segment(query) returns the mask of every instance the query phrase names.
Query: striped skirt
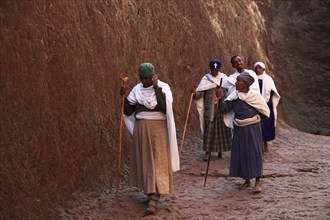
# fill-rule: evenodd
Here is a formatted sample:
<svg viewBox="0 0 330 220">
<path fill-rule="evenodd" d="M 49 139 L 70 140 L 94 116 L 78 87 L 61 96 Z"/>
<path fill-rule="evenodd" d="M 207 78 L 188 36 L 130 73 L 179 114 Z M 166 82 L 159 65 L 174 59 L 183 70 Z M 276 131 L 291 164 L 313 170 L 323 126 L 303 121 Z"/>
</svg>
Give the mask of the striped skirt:
<svg viewBox="0 0 330 220">
<path fill-rule="evenodd" d="M 231 129 L 227 127 L 224 123 L 223 118 L 223 114 L 219 113 L 218 111 L 217 116 L 216 122 L 214 125 L 214 122 L 205 120 L 204 126 L 203 149 L 204 151 L 215 152 L 219 152 L 230 151 L 232 146 Z"/>
</svg>

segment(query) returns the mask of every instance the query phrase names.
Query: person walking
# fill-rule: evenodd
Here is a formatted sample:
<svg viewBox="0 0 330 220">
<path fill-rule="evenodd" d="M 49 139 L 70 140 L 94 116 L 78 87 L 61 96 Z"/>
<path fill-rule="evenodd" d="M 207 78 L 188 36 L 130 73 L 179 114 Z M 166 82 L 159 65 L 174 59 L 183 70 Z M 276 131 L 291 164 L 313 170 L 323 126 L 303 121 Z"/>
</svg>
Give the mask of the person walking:
<svg viewBox="0 0 330 220">
<path fill-rule="evenodd" d="M 230 151 L 231 147 L 231 135 L 230 128 L 226 127 L 223 120 L 223 115 L 219 112 L 216 114 L 218 105 L 215 104 L 215 100 L 217 99 L 217 94 L 218 90 L 223 90 L 220 84 L 221 80 L 227 77 L 225 74 L 220 72 L 221 64 L 221 60 L 211 60 L 209 63 L 210 72 L 205 75 L 201 80 L 197 88 L 193 86 L 191 91 L 196 102 L 196 104 L 199 115 L 201 129 L 203 136 L 203 149 L 205 152 L 204 161 L 208 161 L 209 156 L 212 152 L 218 152 L 218 158 L 222 158 L 222 152 L 226 151 Z M 226 93 L 225 89 L 223 92 Z"/>
<path fill-rule="evenodd" d="M 269 117 L 270 112 L 266 103 L 259 92 L 252 89 L 250 87 L 255 81 L 253 77 L 247 72 L 243 72 L 237 76 L 236 85 L 235 84 L 237 91 L 229 95 L 220 105 L 220 112 L 226 113 L 227 112 L 233 111 L 234 115 L 234 119 L 232 121 L 234 130 L 233 133 L 233 140 L 231 154 L 229 177 L 240 177 L 245 180 L 244 184 L 240 186 L 240 190 L 250 186 L 250 180 L 255 178 L 255 185 L 253 192 L 257 193 L 261 191 L 260 182 L 263 172 L 262 149 L 262 136 L 260 122 L 262 119 Z M 219 98 L 224 95 L 219 94 Z"/>
<path fill-rule="evenodd" d="M 262 122 L 261 126 L 262 130 L 262 137 L 264 145 L 263 146 L 263 152 L 266 153 L 269 151 L 267 142 L 270 141 L 274 140 L 276 136 L 275 130 L 277 118 L 277 106 L 279 102 L 280 98 L 280 96 L 278 92 L 274 82 L 271 76 L 267 74 L 265 70 L 266 70 L 265 64 L 262 62 L 256 62 L 254 65 L 254 69 L 258 77 L 259 86 L 260 88 L 260 92 L 262 96 L 266 102 L 270 110 L 270 117 Z"/>
<path fill-rule="evenodd" d="M 176 135 L 176 130 L 172 107 L 173 99 L 172 93 L 169 85 L 159 80 L 157 74 L 154 73 L 154 66 L 150 63 L 142 63 L 139 67 L 139 72 L 140 82 L 134 87 L 126 98 L 124 104 L 125 123 L 132 135 L 132 145 L 130 148 L 130 160 L 129 183 L 131 187 L 137 187 L 145 193 L 149 198 L 149 203 L 146 211 L 152 214 L 156 213 L 158 201 L 163 194 L 168 194 L 173 192 L 173 172 L 178 171 L 180 167 Z M 126 96 L 127 87 L 122 85 L 120 94 Z"/>
</svg>

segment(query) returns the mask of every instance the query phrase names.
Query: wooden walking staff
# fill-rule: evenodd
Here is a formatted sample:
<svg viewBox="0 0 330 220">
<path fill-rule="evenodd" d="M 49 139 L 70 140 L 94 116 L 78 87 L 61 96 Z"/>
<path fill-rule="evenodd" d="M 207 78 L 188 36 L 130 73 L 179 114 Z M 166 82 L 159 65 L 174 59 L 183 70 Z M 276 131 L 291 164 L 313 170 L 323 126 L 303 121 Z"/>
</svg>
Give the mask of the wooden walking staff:
<svg viewBox="0 0 330 220">
<path fill-rule="evenodd" d="M 186 130 L 187 125 L 190 112 L 190 110 L 192 102 L 193 96 L 195 94 L 191 93 L 189 104 L 188 108 L 187 113 L 186 119 L 184 127 L 183 135 L 181 143 L 180 152 L 180 156 L 182 153 L 182 152 L 184 141 Z"/>
<path fill-rule="evenodd" d="M 116 190 L 116 194 L 118 197 L 118 193 L 120 182 L 120 178 L 121 160 L 121 154 L 122 136 L 122 129 L 124 113 L 124 104 L 126 96 L 124 93 L 121 98 L 121 109 L 120 124 L 119 137 L 118 154 L 117 172 L 117 177 Z M 128 81 L 128 77 L 122 77 L 121 79 L 123 88 L 124 87 L 126 87 L 126 82 Z"/>
<path fill-rule="evenodd" d="M 217 100 L 215 106 L 215 110 L 213 124 L 212 136 L 211 143 L 211 149 L 210 147 L 209 152 L 206 171 L 205 175 L 204 184 L 203 186 L 205 187 L 206 186 L 206 182 L 208 174 L 209 166 L 211 158 L 212 151 L 214 142 L 215 130 L 216 121 L 218 112 L 219 99 L 217 97 Z M 222 77 L 220 81 L 220 86 L 217 86 L 217 89 L 223 89 L 221 88 L 222 82 Z"/>
</svg>

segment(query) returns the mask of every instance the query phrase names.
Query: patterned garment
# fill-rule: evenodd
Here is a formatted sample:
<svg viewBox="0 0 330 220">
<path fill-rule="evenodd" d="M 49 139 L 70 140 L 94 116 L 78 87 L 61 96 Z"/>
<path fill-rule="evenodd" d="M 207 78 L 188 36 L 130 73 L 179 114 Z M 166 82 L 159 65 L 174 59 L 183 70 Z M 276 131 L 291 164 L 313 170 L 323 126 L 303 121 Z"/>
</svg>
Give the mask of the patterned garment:
<svg viewBox="0 0 330 220">
<path fill-rule="evenodd" d="M 214 111 L 215 106 L 214 103 L 214 93 L 215 89 L 205 91 L 204 98 L 204 104 L 206 107 L 204 119 L 204 126 L 203 149 L 204 151 L 215 152 L 219 152 L 230 151 L 232 143 L 231 133 L 231 129 L 227 127 L 224 123 L 223 118 L 223 114 L 219 111 L 217 111 L 217 117 L 214 124 L 213 117 L 210 117 L 210 111 L 214 115 L 216 111 Z"/>
<path fill-rule="evenodd" d="M 141 190 L 143 190 L 145 194 L 155 193 L 162 194 L 173 193 L 173 175 L 171 163 L 170 151 L 166 120 L 136 120 L 133 135 L 133 144 L 130 150 L 130 177 L 129 175 L 130 186 L 137 187 Z"/>
</svg>

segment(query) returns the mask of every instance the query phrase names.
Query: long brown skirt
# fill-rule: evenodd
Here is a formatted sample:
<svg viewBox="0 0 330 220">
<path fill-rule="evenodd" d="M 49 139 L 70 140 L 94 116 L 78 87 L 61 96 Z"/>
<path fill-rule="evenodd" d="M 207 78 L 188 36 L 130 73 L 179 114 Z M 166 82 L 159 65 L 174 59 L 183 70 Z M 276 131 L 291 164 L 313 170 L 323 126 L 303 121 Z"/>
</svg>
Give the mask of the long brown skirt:
<svg viewBox="0 0 330 220">
<path fill-rule="evenodd" d="M 169 142 L 166 121 L 158 120 L 136 120 L 133 135 L 133 143 L 130 152 L 131 157 L 130 160 L 130 186 L 139 188 L 146 194 L 154 193 L 165 194 L 171 193 L 173 190 L 173 176 L 171 164 Z"/>
</svg>

